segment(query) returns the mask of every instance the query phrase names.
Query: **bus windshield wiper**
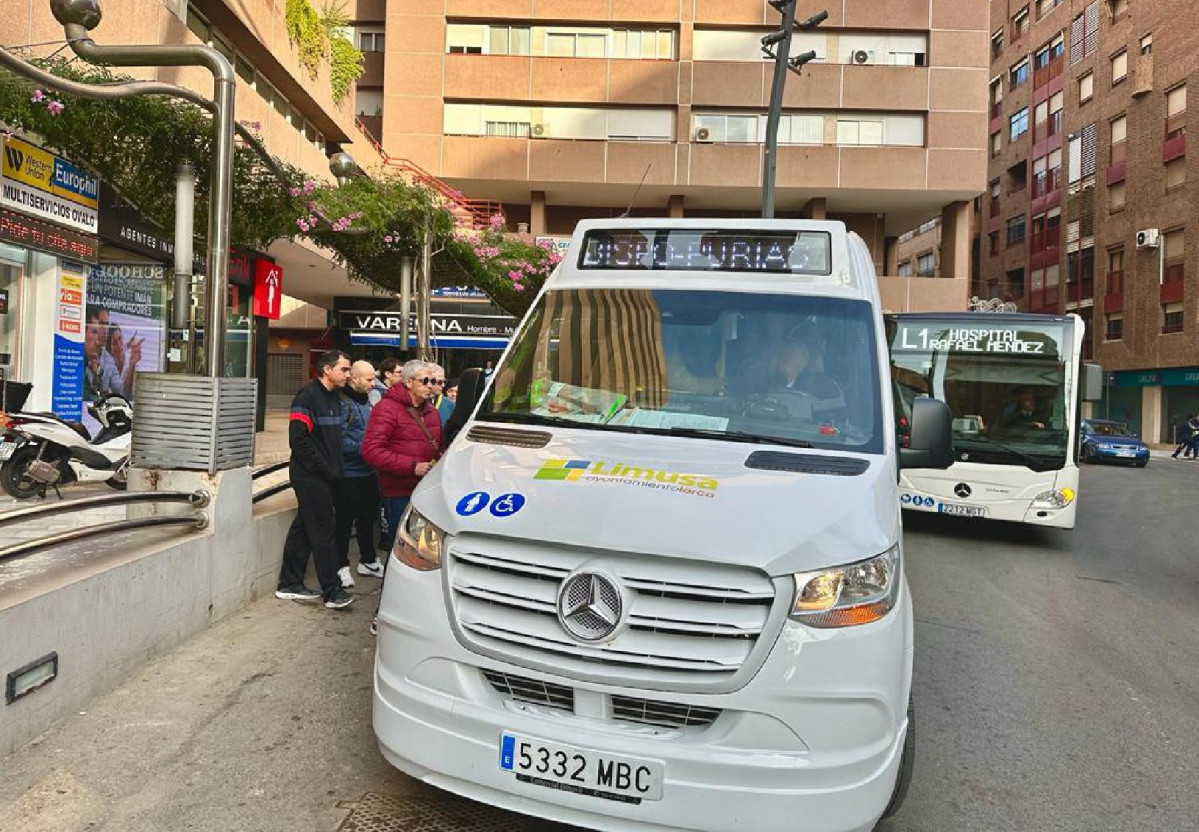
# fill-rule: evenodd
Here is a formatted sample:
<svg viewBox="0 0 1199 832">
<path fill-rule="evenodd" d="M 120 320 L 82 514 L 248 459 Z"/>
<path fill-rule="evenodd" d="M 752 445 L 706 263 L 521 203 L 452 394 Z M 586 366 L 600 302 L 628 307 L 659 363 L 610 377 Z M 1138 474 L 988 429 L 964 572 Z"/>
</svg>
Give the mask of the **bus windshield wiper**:
<svg viewBox="0 0 1199 832">
<path fill-rule="evenodd" d="M 714 429 L 675 426 L 667 429 L 665 433 L 675 436 L 722 439 L 730 441 L 760 444 L 775 444 L 803 448 L 813 448 L 812 444 L 804 440 L 767 436 L 741 431 L 726 431 Z"/>
<path fill-rule="evenodd" d="M 523 412 L 485 411 L 479 413 L 476 418 L 480 421 L 491 421 L 518 424 L 553 426 L 635 433 L 649 433 L 656 432 L 650 429 L 628 426 L 616 426 L 595 422 L 581 421 L 561 416 L 552 416 Z"/>
<path fill-rule="evenodd" d="M 1055 466 L 1037 457 L 990 438 L 981 436 L 974 436 L 964 441 L 978 442 L 1005 452 L 1024 462 L 1027 467 L 1036 472 L 1052 470 Z"/>
</svg>

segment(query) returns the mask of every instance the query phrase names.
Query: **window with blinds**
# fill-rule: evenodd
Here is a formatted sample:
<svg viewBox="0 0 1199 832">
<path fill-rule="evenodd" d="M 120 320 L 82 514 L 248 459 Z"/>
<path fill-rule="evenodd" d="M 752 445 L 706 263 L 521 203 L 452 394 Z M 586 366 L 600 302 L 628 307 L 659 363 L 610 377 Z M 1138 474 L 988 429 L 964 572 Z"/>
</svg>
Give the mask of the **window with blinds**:
<svg viewBox="0 0 1199 832">
<path fill-rule="evenodd" d="M 1125 162 L 1126 152 L 1127 117 L 1122 115 L 1110 121 L 1110 153 L 1109 164 L 1117 164 Z"/>
<path fill-rule="evenodd" d="M 1167 91 L 1166 96 L 1166 140 L 1171 139 L 1185 134 L 1187 102 L 1186 93 L 1186 85 L 1184 84 Z"/>
<path fill-rule="evenodd" d="M 1098 43 L 1099 19 L 1099 0 L 1094 0 L 1084 10 L 1072 20 L 1070 32 L 1071 40 L 1071 65 L 1096 52 Z"/>
<path fill-rule="evenodd" d="M 1128 72 L 1128 58 L 1126 50 L 1122 50 L 1111 58 L 1111 83 L 1114 86 L 1126 79 Z"/>
</svg>

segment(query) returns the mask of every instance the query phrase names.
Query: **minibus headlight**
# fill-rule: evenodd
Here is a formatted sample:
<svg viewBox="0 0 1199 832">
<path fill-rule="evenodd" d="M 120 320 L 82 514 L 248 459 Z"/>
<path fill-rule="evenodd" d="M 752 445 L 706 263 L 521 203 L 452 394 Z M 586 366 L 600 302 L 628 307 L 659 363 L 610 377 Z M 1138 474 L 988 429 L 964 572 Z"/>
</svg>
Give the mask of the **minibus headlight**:
<svg viewBox="0 0 1199 832">
<path fill-rule="evenodd" d="M 442 548 L 444 532 L 409 505 L 400 522 L 392 555 L 407 566 L 420 571 L 429 571 L 441 568 Z"/>
<path fill-rule="evenodd" d="M 1032 500 L 1031 509 L 1062 509 L 1066 507 L 1074 500 L 1075 492 L 1069 488 L 1062 488 L 1041 492 Z"/>
<path fill-rule="evenodd" d="M 881 619 L 892 609 L 898 596 L 901 579 L 901 562 L 900 547 L 896 545 L 876 557 L 848 565 L 817 571 L 796 574 L 796 596 L 790 618 L 809 626 L 821 628 L 840 628 L 868 623 Z"/>
</svg>

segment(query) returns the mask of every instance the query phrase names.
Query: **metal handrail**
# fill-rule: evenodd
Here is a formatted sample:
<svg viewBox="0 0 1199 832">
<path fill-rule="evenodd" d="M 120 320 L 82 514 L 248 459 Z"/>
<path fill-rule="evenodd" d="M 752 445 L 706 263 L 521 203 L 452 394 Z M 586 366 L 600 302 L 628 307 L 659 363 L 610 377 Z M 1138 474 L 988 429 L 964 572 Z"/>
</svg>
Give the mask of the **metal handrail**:
<svg viewBox="0 0 1199 832">
<path fill-rule="evenodd" d="M 265 476 L 280 470 L 289 466 L 290 462 L 288 459 L 280 462 L 276 463 L 254 470 L 251 475 L 253 480 L 259 479 L 260 477 Z"/>
<path fill-rule="evenodd" d="M 63 501 L 0 514 L 0 527 L 42 517 L 60 514 L 65 510 L 77 511 L 114 505 L 159 502 L 167 503 L 178 502 L 190 503 L 194 508 L 203 508 L 209 505 L 212 496 L 207 491 L 198 490 L 193 492 L 140 492 L 104 495 L 75 500 Z"/>
<path fill-rule="evenodd" d="M 162 516 L 130 519 L 70 530 L 34 540 L 0 548 L 0 561 L 24 555 L 69 542 L 103 534 L 123 532 L 152 527 L 174 525 L 190 525 L 197 531 L 208 527 L 208 517 L 202 514 L 198 516 Z"/>
<path fill-rule="evenodd" d="M 252 503 L 256 503 L 271 496 L 292 488 L 290 480 L 274 485 L 257 492 L 252 495 Z"/>
</svg>

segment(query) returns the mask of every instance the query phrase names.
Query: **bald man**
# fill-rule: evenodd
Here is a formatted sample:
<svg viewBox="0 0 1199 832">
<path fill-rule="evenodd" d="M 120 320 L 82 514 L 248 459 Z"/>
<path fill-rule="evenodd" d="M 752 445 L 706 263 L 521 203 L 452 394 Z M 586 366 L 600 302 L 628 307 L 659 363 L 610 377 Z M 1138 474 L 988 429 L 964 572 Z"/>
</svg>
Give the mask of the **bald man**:
<svg viewBox="0 0 1199 832">
<path fill-rule="evenodd" d="M 335 541 L 338 558 L 338 575 L 344 588 L 354 586 L 354 579 L 350 568 L 349 551 L 351 535 L 356 536 L 359 550 L 358 575 L 382 577 L 383 565 L 378 561 L 374 535 L 374 525 L 379 513 L 380 493 L 375 473 L 362 459 L 361 446 L 371 411 L 369 394 L 375 383 L 375 369 L 370 362 L 360 360 L 352 363 L 349 379 L 341 395 L 343 474 L 334 489 L 336 512 Z"/>
</svg>

